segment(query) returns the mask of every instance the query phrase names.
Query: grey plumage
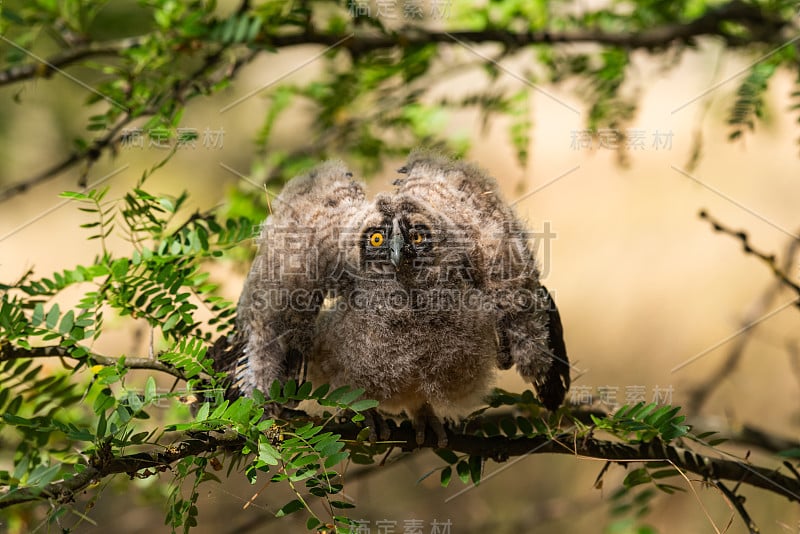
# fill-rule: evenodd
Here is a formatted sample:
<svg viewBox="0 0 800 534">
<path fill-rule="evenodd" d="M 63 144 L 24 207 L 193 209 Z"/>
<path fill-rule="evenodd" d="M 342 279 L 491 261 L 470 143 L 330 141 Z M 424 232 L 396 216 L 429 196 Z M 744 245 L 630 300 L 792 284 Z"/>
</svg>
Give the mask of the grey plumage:
<svg viewBox="0 0 800 534">
<path fill-rule="evenodd" d="M 289 182 L 273 204 L 273 213 L 263 225 L 257 254 L 240 299 L 237 322 L 238 340 L 245 350 L 235 374 L 239 391 L 248 395 L 255 388 L 267 391 L 273 380 L 290 378 L 365 388 L 365 397 L 379 400 L 381 410 L 392 415 L 404 412 L 418 424 L 445 418 L 459 419 L 475 408 L 490 390 L 496 369 L 516 366 L 521 375 L 533 384 L 542 403 L 551 410 L 559 407 L 569 386 L 569 368 L 558 311 L 540 280 L 523 224 L 501 198 L 494 180 L 476 166 L 423 151 L 411 153 L 393 192 L 380 194 L 371 202 L 341 162 L 328 162 Z"/>
</svg>

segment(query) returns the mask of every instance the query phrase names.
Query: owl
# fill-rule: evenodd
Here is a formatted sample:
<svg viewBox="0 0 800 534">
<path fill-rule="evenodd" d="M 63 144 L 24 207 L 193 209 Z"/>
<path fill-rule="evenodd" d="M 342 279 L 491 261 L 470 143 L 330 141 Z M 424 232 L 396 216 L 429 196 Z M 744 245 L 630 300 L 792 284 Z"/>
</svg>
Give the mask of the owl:
<svg viewBox="0 0 800 534">
<path fill-rule="evenodd" d="M 460 419 L 480 405 L 492 388 L 496 370 L 513 367 L 533 385 L 542 404 L 553 411 L 562 403 L 571 379 L 559 313 L 548 291 L 539 281 L 539 272 L 524 225 L 500 195 L 495 181 L 477 166 L 420 149 L 410 155 L 391 191 L 368 199 L 362 186 L 341 162 L 327 162 L 288 182 L 275 201 L 258 240 L 259 248 L 238 305 L 237 340 L 243 349 L 235 370 L 235 386 L 241 394 L 268 390 L 273 381 L 293 379 L 337 387 L 345 385 L 365 389 L 364 397 L 377 400 L 381 414 L 408 416 L 417 430 L 417 442 L 423 443 L 426 427 L 435 430 L 440 446 L 447 444 L 442 422 Z"/>
</svg>

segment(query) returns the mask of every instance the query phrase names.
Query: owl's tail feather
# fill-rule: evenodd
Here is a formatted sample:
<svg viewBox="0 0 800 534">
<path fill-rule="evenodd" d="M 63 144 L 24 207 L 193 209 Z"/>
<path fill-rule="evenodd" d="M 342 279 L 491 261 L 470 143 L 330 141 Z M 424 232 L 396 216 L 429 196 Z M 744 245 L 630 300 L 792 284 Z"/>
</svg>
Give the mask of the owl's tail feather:
<svg viewBox="0 0 800 534">
<path fill-rule="evenodd" d="M 552 362 L 541 383 L 537 385 L 537 391 L 543 404 L 550 410 L 554 411 L 561 405 L 570 386 L 570 366 L 564 339 L 563 328 L 559 311 L 546 288 L 542 285 L 548 304 L 548 347 L 552 358 Z"/>
</svg>

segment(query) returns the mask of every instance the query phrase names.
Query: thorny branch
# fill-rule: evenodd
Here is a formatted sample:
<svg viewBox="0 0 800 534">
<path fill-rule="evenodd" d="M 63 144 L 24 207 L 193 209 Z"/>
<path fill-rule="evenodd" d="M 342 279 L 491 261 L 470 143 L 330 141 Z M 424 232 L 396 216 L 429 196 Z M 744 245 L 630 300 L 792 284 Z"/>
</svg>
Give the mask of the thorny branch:
<svg viewBox="0 0 800 534">
<path fill-rule="evenodd" d="M 792 449 L 800 449 L 800 441 L 778 436 L 752 425 L 744 424 L 731 428 L 722 421 L 711 418 L 696 418 L 691 418 L 692 427 L 704 431 L 712 430 L 718 433 L 718 437 L 726 439 L 730 443 L 748 447 L 755 447 L 773 454 Z M 43 358 L 52 357 L 81 360 L 69 354 L 65 348 L 58 346 L 50 346 L 34 347 L 30 350 L 3 344 L 0 348 L 0 362 L 24 358 Z M 186 376 L 177 368 L 153 358 L 126 357 L 124 364 L 129 369 L 151 370 L 163 372 L 181 380 L 187 380 Z M 592 423 L 591 416 L 605 417 L 609 414 L 601 410 L 576 409 L 569 416 L 588 425 Z M 85 357 L 96 365 L 115 366 L 119 362 L 117 358 L 91 353 Z M 508 417 L 509 413 L 503 410 L 484 415 L 481 419 L 482 422 L 493 421 L 498 422 L 502 419 Z"/>
<path fill-rule="evenodd" d="M 514 438 L 499 436 L 488 437 L 448 432 L 449 448 L 453 451 L 502 462 L 512 457 L 534 454 L 566 454 L 578 457 L 602 459 L 613 462 L 660 461 L 669 462 L 678 469 L 696 474 L 713 483 L 726 480 L 761 488 L 800 503 L 800 480 L 781 473 L 777 470 L 753 465 L 740 461 L 709 457 L 684 448 L 667 444 L 657 440 L 648 443 L 628 444 L 603 440 L 590 436 L 580 436 L 574 433 L 565 433 L 552 438 L 542 435 Z M 213 454 L 222 449 L 234 450 L 243 444 L 243 439 L 237 436 L 212 432 L 195 432 L 163 450 L 112 457 L 101 452 L 92 456 L 83 471 L 70 478 L 49 484 L 39 492 L 24 488 L 18 488 L 0 493 L 0 509 L 23 503 L 44 499 L 51 499 L 61 503 L 71 502 L 75 496 L 94 482 L 111 475 L 125 473 L 142 476 L 165 470 L 177 460 L 191 456 Z M 437 448 L 437 437 L 430 432 L 421 446 L 416 443 L 416 431 L 409 425 L 391 426 L 388 441 L 395 443 L 398 448 L 408 451 L 424 448 Z M 344 441 L 355 442 L 362 426 L 350 422 L 328 425 L 325 430 L 341 435 Z"/>
</svg>

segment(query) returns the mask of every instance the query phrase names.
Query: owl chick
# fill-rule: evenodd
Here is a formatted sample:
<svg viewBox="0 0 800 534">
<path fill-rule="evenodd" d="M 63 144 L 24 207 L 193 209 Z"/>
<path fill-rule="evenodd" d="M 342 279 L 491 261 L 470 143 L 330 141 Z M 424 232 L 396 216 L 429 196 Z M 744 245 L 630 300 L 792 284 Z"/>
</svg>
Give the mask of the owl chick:
<svg viewBox="0 0 800 534">
<path fill-rule="evenodd" d="M 435 430 L 441 447 L 447 444 L 441 420 L 461 418 L 477 407 L 490 391 L 496 369 L 515 367 L 534 387 L 543 405 L 554 411 L 562 402 L 571 380 L 559 313 L 546 289 L 539 283 L 539 272 L 522 223 L 500 196 L 495 181 L 478 167 L 425 151 L 414 151 L 402 169 L 394 191 L 367 200 L 362 187 L 341 162 L 328 162 L 290 181 L 276 200 L 259 238 L 259 250 L 241 296 L 237 320 L 238 342 L 245 347 L 234 376 L 239 392 L 266 391 L 274 380 L 309 380 L 313 383 L 365 388 L 364 397 L 378 400 L 381 412 L 394 415 L 405 413 L 416 426 L 418 443 L 424 441 L 426 425 Z"/>
</svg>

